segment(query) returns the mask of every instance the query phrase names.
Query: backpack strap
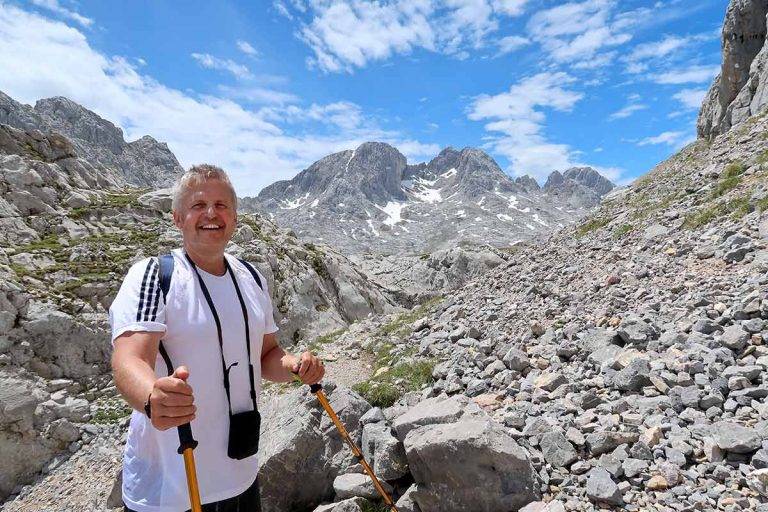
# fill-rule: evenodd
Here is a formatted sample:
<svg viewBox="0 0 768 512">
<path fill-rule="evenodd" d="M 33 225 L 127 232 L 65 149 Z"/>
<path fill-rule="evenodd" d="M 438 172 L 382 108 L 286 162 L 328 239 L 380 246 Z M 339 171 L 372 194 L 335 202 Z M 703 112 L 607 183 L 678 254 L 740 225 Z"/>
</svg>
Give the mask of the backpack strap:
<svg viewBox="0 0 768 512">
<path fill-rule="evenodd" d="M 164 301 L 167 305 L 167 296 L 170 286 L 174 268 L 174 259 L 172 254 L 167 254 L 159 256 L 159 273 L 160 285 Z"/>
<path fill-rule="evenodd" d="M 158 257 L 159 267 L 159 274 L 160 286 L 162 293 L 164 302 L 167 304 L 167 295 L 170 287 L 174 266 L 173 254 L 166 254 Z M 169 376 L 172 375 L 174 370 L 170 359 L 166 350 L 165 349 L 161 339 L 159 346 L 159 351 L 167 367 Z"/>
<path fill-rule="evenodd" d="M 259 287 L 259 288 L 263 290 L 263 287 L 258 273 L 254 267 L 249 263 L 243 259 L 239 258 L 238 259 L 249 271 L 253 277 Z M 162 266 L 161 268 L 161 277 L 162 275 Z"/>
</svg>

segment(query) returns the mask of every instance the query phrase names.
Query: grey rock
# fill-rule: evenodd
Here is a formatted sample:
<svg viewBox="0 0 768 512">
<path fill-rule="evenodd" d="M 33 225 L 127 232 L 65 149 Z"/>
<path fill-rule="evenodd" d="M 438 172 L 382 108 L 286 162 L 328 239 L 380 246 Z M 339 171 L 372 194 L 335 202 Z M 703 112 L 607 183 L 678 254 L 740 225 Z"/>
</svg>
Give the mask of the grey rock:
<svg viewBox="0 0 768 512">
<path fill-rule="evenodd" d="M 756 430 L 731 422 L 721 421 L 711 425 L 710 429 L 717 446 L 723 450 L 736 453 L 749 453 L 759 449 L 762 443 L 762 437 Z"/>
<path fill-rule="evenodd" d="M 356 497 L 360 497 L 370 499 L 375 499 L 380 497 L 369 475 L 358 473 L 341 474 L 333 480 L 333 488 L 338 499 L 344 499 Z M 388 494 L 392 494 L 392 487 L 386 482 L 380 480 L 381 485 Z"/>
<path fill-rule="evenodd" d="M 445 425 L 428 425 L 410 431 L 404 443 L 412 475 L 418 487 L 414 493 L 414 499 L 422 510 L 442 510 L 447 512 L 471 510 L 504 511 L 517 509 L 540 498 L 533 467 L 525 452 L 508 434 L 504 428 L 490 421 L 473 419 Z M 443 482 L 452 482 L 447 487 Z"/>
<path fill-rule="evenodd" d="M 557 431 L 553 431 L 544 434 L 540 441 L 540 445 L 542 453 L 546 461 L 555 468 L 567 466 L 574 462 L 578 457 L 576 451 L 563 434 Z"/>
<path fill-rule="evenodd" d="M 621 492 L 616 484 L 612 479 L 609 473 L 603 468 L 594 468 L 589 473 L 587 479 L 586 490 L 588 498 L 593 502 L 619 506 L 623 504 L 623 500 Z"/>
</svg>

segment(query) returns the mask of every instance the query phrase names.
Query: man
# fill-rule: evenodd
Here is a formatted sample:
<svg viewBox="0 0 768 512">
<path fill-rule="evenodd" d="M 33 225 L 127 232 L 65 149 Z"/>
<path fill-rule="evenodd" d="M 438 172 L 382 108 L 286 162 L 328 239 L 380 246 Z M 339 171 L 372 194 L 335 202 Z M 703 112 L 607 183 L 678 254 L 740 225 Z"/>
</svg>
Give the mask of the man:
<svg viewBox="0 0 768 512">
<path fill-rule="evenodd" d="M 275 323 L 266 280 L 251 267 L 224 252 L 237 226 L 237 197 L 226 173 L 213 165 L 194 166 L 178 180 L 173 193 L 173 220 L 183 235 L 183 248 L 173 251 L 173 272 L 166 300 L 161 292 L 157 258 L 146 258 L 131 267 L 109 311 L 114 349 L 111 363 L 117 388 L 133 409 L 124 455 L 123 498 L 127 512 L 180 512 L 190 508 L 183 459 L 176 451 L 180 443 L 175 427 L 189 422 L 194 436 L 199 443 L 195 451 L 203 510 L 260 510 L 257 479 L 257 454 L 237 460 L 228 455 L 230 415 L 254 409 L 263 377 L 276 382 L 290 382 L 295 371 L 306 385 L 319 382 L 324 374 L 323 364 L 308 351 L 298 357 L 284 352 L 277 343 Z M 173 375 L 159 354 L 160 341 L 172 363 Z M 259 286 L 252 271 L 259 277 Z"/>
</svg>

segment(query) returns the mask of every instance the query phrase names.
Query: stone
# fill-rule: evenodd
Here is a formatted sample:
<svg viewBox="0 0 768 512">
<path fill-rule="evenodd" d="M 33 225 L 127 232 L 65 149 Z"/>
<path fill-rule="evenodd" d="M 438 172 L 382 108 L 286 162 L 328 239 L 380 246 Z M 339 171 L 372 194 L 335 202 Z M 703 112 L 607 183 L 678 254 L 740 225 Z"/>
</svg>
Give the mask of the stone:
<svg viewBox="0 0 768 512">
<path fill-rule="evenodd" d="M 576 451 L 571 444 L 561 432 L 557 431 L 553 431 L 544 434 L 539 443 L 543 455 L 546 461 L 551 465 L 556 468 L 568 466 L 576 460 L 578 456 Z"/>
<path fill-rule="evenodd" d="M 639 391 L 645 386 L 651 383 L 649 378 L 650 370 L 650 366 L 648 360 L 643 358 L 638 358 L 631 361 L 626 367 L 615 374 L 613 378 L 613 385 L 618 389 L 624 391 Z"/>
<path fill-rule="evenodd" d="M 384 422 L 364 424 L 362 435 L 362 444 L 361 448 L 366 459 L 372 466 L 377 477 L 384 480 L 395 480 L 406 475 L 408 471 L 407 462 L 402 444 L 397 438 L 392 435 L 390 427 Z"/>
<path fill-rule="evenodd" d="M 587 435 L 586 440 L 587 446 L 590 452 L 594 457 L 612 451 L 620 445 L 635 442 L 638 438 L 638 434 L 627 432 L 611 432 L 599 432 Z"/>
<path fill-rule="evenodd" d="M 333 488 L 338 499 L 344 499 L 356 497 L 360 497 L 370 499 L 376 499 L 380 497 L 371 479 L 367 474 L 359 473 L 351 473 L 340 475 L 333 480 Z M 380 479 L 381 485 L 388 494 L 392 494 L 392 487 L 385 481 Z"/>
<path fill-rule="evenodd" d="M 522 372 L 530 366 L 530 362 L 528 356 L 522 351 L 516 348 L 512 348 L 504 355 L 503 360 L 504 364 L 511 370 Z"/>
<path fill-rule="evenodd" d="M 535 379 L 534 384 L 535 387 L 551 392 L 558 388 L 558 387 L 567 383 L 567 379 L 560 373 L 544 373 Z"/>
<path fill-rule="evenodd" d="M 565 512 L 566 510 L 564 505 L 562 502 L 555 500 L 547 502 L 539 501 L 530 503 L 518 510 L 520 512 Z"/>
<path fill-rule="evenodd" d="M 761 447 L 762 441 L 762 437 L 754 429 L 731 422 L 722 421 L 713 424 L 710 428 L 715 442 L 720 449 L 730 452 L 739 453 L 749 453 L 757 450 Z"/>
<path fill-rule="evenodd" d="M 319 506 L 312 512 L 365 512 L 367 503 L 363 498 L 356 497 L 347 499 L 334 503 Z"/>
<path fill-rule="evenodd" d="M 587 497 L 592 501 L 598 503 L 603 503 L 616 506 L 620 506 L 624 503 L 621 492 L 618 486 L 612 479 L 610 475 L 604 468 L 599 467 L 591 470 L 588 475 L 587 479 L 586 488 Z"/>
<path fill-rule="evenodd" d="M 404 413 L 396 417 L 393 421 L 393 427 L 399 440 L 403 441 L 409 432 L 415 428 L 426 425 L 451 423 L 456 421 L 464 415 L 466 411 L 481 411 L 477 404 L 469 404 L 467 399 L 456 396 L 449 397 L 443 395 L 427 399 L 410 408 Z"/>
<path fill-rule="evenodd" d="M 417 486 L 413 497 L 422 510 L 439 510 L 447 512 L 474 510 L 504 512 L 517 509 L 539 498 L 539 491 L 536 481 L 536 473 L 526 453 L 507 432 L 505 428 L 489 420 L 473 419 L 464 419 L 455 423 L 439 425 L 426 425 L 410 431 L 406 437 L 404 443 L 411 472 Z M 442 482 L 452 482 L 448 487 Z"/>
<path fill-rule="evenodd" d="M 396 507 L 398 510 L 398 512 L 421 512 L 421 510 L 418 506 L 414 500 L 414 493 L 416 492 L 417 486 L 415 485 L 411 485 L 396 502 Z"/>
</svg>

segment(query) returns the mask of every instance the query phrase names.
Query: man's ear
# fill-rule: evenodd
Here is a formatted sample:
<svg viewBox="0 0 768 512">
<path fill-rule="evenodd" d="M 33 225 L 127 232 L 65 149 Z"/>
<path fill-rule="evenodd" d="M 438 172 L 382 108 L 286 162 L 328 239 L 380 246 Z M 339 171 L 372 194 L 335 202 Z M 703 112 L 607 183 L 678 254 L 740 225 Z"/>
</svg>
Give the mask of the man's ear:
<svg viewBox="0 0 768 512">
<path fill-rule="evenodd" d="M 182 221 L 180 213 L 176 210 L 172 210 L 172 213 L 173 221 L 177 228 L 181 229 L 182 227 Z"/>
</svg>

